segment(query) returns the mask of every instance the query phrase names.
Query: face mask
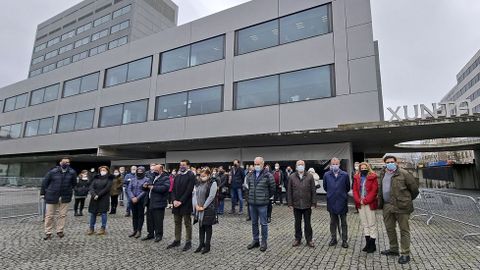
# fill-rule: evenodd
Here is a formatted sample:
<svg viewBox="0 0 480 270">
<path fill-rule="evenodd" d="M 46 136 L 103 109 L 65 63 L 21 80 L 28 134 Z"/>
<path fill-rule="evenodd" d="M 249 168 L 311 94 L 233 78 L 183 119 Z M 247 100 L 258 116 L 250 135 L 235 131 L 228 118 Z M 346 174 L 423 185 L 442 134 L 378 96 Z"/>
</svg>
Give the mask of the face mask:
<svg viewBox="0 0 480 270">
<path fill-rule="evenodd" d="M 118 177 L 120 174 L 121 173 L 115 172 L 114 175 L 116 177 Z"/>
<path fill-rule="evenodd" d="M 188 169 L 187 168 L 186 166 L 181 166 L 179 170 L 179 171 L 183 173 L 184 172 Z"/>
<path fill-rule="evenodd" d="M 395 171 L 397 169 L 397 165 L 394 163 L 387 163 L 386 166 L 387 169 L 391 171 Z"/>
<path fill-rule="evenodd" d="M 86 176 L 84 176 L 83 175 L 82 180 L 88 180 L 88 177 Z"/>
<path fill-rule="evenodd" d="M 296 167 L 297 171 L 300 172 L 304 172 L 304 168 L 305 169 L 303 165 L 300 165 Z"/>
<path fill-rule="evenodd" d="M 355 170 L 358 171 L 359 170 L 359 166 L 355 166 Z"/>
<path fill-rule="evenodd" d="M 70 165 L 66 163 L 62 163 L 61 166 L 62 169 L 67 169 L 69 166 Z"/>
<path fill-rule="evenodd" d="M 136 173 L 137 180 L 138 179 L 143 179 L 145 174 L 143 173 Z"/>
<path fill-rule="evenodd" d="M 210 178 L 208 177 L 200 177 L 201 181 L 205 182 L 206 181 Z"/>
<path fill-rule="evenodd" d="M 262 169 L 263 168 L 259 165 L 255 165 L 255 170 L 256 172 L 260 172 Z"/>
<path fill-rule="evenodd" d="M 159 176 L 161 174 L 159 172 L 155 171 L 154 174 L 155 176 Z"/>
<path fill-rule="evenodd" d="M 136 170 L 131 170 L 131 174 L 135 174 L 136 172 Z"/>
<path fill-rule="evenodd" d="M 281 168 L 277 166 L 276 165 L 275 169 L 278 170 Z"/>
<path fill-rule="evenodd" d="M 368 174 L 368 170 L 362 170 L 360 171 L 362 176 L 366 176 Z"/>
<path fill-rule="evenodd" d="M 91 173 L 94 173 L 96 171 L 93 169 L 91 169 Z"/>
<path fill-rule="evenodd" d="M 103 176 L 107 175 L 107 172 L 106 171 L 102 171 L 101 170 L 100 175 Z"/>
<path fill-rule="evenodd" d="M 335 172 L 338 172 L 340 168 L 339 169 L 339 165 L 330 165 L 330 169 Z"/>
</svg>

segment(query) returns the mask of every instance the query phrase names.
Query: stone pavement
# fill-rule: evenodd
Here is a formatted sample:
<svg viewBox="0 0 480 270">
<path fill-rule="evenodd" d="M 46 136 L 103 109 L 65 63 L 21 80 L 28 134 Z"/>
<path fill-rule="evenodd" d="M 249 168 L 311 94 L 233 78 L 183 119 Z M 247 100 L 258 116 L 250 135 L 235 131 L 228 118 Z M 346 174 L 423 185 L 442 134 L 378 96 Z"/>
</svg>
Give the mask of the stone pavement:
<svg viewBox="0 0 480 270">
<path fill-rule="evenodd" d="M 381 211 L 377 211 L 377 216 L 379 235 L 377 253 L 367 254 L 361 251 L 364 245 L 364 239 L 360 226 L 358 214 L 354 214 L 352 209 L 348 215 L 349 248 L 329 247 L 329 218 L 325 206 L 320 206 L 312 212 L 312 222 L 316 247 L 312 249 L 303 245 L 295 248 L 291 247 L 293 236 L 293 213 L 285 206 L 274 206 L 272 222 L 269 228 L 269 249 L 263 254 L 257 249 L 247 251 L 246 246 L 251 240 L 251 224 L 245 221 L 245 215 L 226 215 L 220 217 L 220 223 L 214 226 L 212 245 L 212 251 L 207 255 L 194 254 L 193 250 L 198 242 L 198 225 L 193 226 L 193 249 L 184 253 L 180 249 L 168 250 L 164 248 L 173 240 L 173 218 L 170 211 L 166 213 L 164 240 L 159 243 L 141 241 L 126 237 L 131 231 L 131 219 L 123 217 L 123 206 L 119 210 L 120 214 L 108 218 L 108 236 L 85 236 L 88 225 L 88 216 L 73 217 L 73 213 L 69 212 L 65 238 L 54 237 L 51 241 L 43 241 L 43 224 L 36 218 L 23 218 L 0 220 L 0 269 L 215 269 L 382 269 L 480 269 L 480 237 L 462 240 L 461 235 L 471 229 L 436 218 L 430 226 L 425 225 L 425 217 L 416 217 L 411 221 L 412 237 L 412 260 L 410 264 L 403 267 L 397 263 L 397 257 L 380 256 L 380 250 L 386 249 L 386 234 L 382 220 Z M 146 234 L 146 226 L 143 233 Z"/>
</svg>

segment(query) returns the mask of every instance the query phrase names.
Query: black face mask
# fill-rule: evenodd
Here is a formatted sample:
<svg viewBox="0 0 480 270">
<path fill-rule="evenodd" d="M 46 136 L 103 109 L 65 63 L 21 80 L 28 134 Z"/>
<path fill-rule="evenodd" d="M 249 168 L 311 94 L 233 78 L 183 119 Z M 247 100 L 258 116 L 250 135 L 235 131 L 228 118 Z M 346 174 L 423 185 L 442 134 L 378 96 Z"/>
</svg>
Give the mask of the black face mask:
<svg viewBox="0 0 480 270">
<path fill-rule="evenodd" d="M 137 180 L 138 179 L 143 179 L 145 175 L 144 173 L 136 173 Z"/>
<path fill-rule="evenodd" d="M 154 174 L 155 176 L 159 176 L 161 174 L 159 172 L 155 171 Z"/>
<path fill-rule="evenodd" d="M 368 174 L 368 170 L 361 170 L 360 172 L 362 176 L 366 176 Z"/>
</svg>

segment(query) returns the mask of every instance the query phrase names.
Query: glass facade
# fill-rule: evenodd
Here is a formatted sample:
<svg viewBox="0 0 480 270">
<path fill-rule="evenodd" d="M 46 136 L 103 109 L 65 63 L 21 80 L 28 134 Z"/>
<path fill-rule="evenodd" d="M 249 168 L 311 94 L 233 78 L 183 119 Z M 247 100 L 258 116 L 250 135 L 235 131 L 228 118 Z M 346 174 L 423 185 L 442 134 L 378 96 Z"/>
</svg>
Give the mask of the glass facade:
<svg viewBox="0 0 480 270">
<path fill-rule="evenodd" d="M 62 97 L 66 97 L 88 92 L 93 91 L 98 89 L 99 77 L 99 72 L 98 72 L 91 74 L 78 78 L 70 80 L 65 82 L 63 86 L 63 92 Z"/>
<path fill-rule="evenodd" d="M 47 87 L 35 90 L 31 92 L 30 105 L 30 106 L 39 104 L 55 100 L 58 98 L 59 84 L 55 84 Z"/>
<path fill-rule="evenodd" d="M 5 102 L 3 110 L 3 112 L 6 112 L 15 110 L 23 108 L 27 106 L 28 93 L 26 93 L 12 97 L 6 99 Z"/>
<path fill-rule="evenodd" d="M 43 119 L 26 122 L 25 129 L 25 137 L 28 137 L 40 135 L 44 135 L 51 134 L 53 131 L 53 127 L 54 117 L 48 117 L 50 118 L 45 118 Z"/>
<path fill-rule="evenodd" d="M 90 110 L 74 113 L 62 115 L 58 117 L 57 132 L 59 133 L 64 132 L 68 132 L 81 130 L 90 129 L 93 127 L 94 114 L 95 110 Z"/>
<path fill-rule="evenodd" d="M 225 36 L 223 35 L 212 38 L 175 49 L 162 53 L 161 56 L 160 73 L 166 73 L 190 67 L 206 63 L 224 59 Z"/>
<path fill-rule="evenodd" d="M 328 33 L 332 31 L 331 12 L 331 5 L 328 4 L 293 14 L 274 20 L 236 31 L 236 54 L 239 55 L 287 43 Z"/>
<path fill-rule="evenodd" d="M 21 136 L 21 129 L 22 125 L 21 123 L 17 123 L 19 124 L 7 125 L 0 127 L 0 140 L 11 139 L 20 138 Z"/>
<path fill-rule="evenodd" d="M 199 89 L 178 93 L 157 97 L 156 104 L 156 120 L 160 120 L 181 117 L 197 115 L 220 112 L 223 110 L 223 86 L 215 86 L 206 88 Z"/>
<path fill-rule="evenodd" d="M 106 70 L 105 77 L 105 87 L 108 87 L 123 83 L 145 78 L 150 77 L 151 73 L 152 56 L 145 58 L 141 59 L 119 66 L 111 68 Z"/>
<path fill-rule="evenodd" d="M 115 126 L 125 124 L 144 122 L 147 120 L 148 104 L 148 99 L 144 99 L 146 100 L 142 100 L 119 104 L 101 108 L 100 115 L 99 127 L 104 127 Z"/>
<path fill-rule="evenodd" d="M 332 65 L 318 67 L 291 72 L 260 78 L 243 81 L 235 83 L 235 100 L 234 105 L 235 109 L 242 109 L 286 103 L 296 102 L 329 97 L 334 96 L 333 77 L 333 70 Z"/>
</svg>

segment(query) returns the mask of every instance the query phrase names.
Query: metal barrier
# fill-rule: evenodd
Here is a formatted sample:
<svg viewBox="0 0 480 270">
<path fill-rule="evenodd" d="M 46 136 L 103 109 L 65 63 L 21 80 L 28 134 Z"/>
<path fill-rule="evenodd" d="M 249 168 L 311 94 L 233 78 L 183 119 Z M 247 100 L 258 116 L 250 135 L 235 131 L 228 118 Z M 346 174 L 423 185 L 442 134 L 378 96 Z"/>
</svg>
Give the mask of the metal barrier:
<svg viewBox="0 0 480 270">
<path fill-rule="evenodd" d="M 414 215 L 412 218 L 418 216 L 428 216 L 426 223 L 429 225 L 434 217 L 439 217 L 465 225 L 479 229 L 480 229 L 480 201 L 470 196 L 434 190 L 422 189 L 419 196 L 414 202 L 415 209 L 424 213 Z M 480 233 L 468 233 L 463 235 L 463 240 L 467 237 L 480 235 Z"/>
<path fill-rule="evenodd" d="M 0 187 L 0 219 L 4 219 L 13 218 L 35 216 L 39 214 L 39 193 L 40 193 L 38 188 L 28 188 L 6 187 Z"/>
<path fill-rule="evenodd" d="M 40 187 L 42 182 L 43 178 L 39 177 L 9 177 L 4 176 L 0 177 L 0 186 L 15 186 L 34 187 Z"/>
</svg>

